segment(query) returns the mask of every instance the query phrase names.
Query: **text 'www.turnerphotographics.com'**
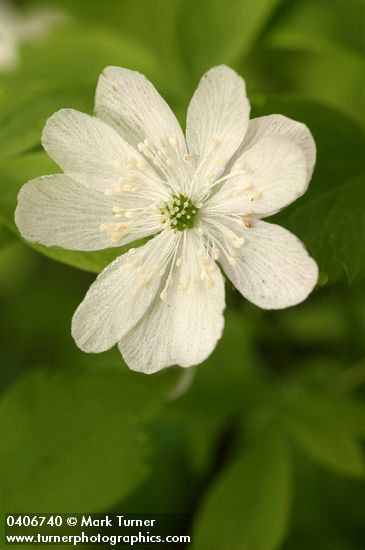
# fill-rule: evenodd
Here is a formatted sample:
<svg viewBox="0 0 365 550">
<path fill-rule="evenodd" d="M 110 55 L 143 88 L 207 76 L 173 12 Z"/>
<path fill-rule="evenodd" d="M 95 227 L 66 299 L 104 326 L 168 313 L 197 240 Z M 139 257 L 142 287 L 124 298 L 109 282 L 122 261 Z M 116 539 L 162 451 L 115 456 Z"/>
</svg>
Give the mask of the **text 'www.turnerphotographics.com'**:
<svg viewBox="0 0 365 550">
<path fill-rule="evenodd" d="M 174 546 L 182 544 L 187 545 L 191 543 L 191 535 L 184 534 L 191 522 L 190 514 L 65 514 L 53 513 L 55 514 L 5 514 L 5 543 L 17 545 L 70 544 L 74 546 L 83 545 L 124 545 L 134 546 L 150 544 L 154 545 L 161 544 Z"/>
</svg>

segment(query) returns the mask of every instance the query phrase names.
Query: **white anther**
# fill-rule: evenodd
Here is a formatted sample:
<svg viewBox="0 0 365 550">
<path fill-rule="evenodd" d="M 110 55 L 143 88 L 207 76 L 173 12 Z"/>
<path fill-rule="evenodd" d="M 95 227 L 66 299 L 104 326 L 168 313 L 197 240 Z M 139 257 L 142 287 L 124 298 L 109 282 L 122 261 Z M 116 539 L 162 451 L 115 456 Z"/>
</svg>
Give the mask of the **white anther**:
<svg viewBox="0 0 365 550">
<path fill-rule="evenodd" d="M 139 285 L 140 288 L 147 288 L 149 284 L 149 282 L 150 282 L 148 278 L 144 278 L 144 280 L 143 278 Z"/>
<path fill-rule="evenodd" d="M 217 261 L 219 258 L 220 254 L 218 249 L 217 249 L 213 251 L 212 254 L 214 260 Z"/>
<path fill-rule="evenodd" d="M 108 196 L 118 195 L 120 192 L 119 188 L 109 188 L 104 191 L 104 193 L 107 197 Z"/>
<path fill-rule="evenodd" d="M 237 239 L 232 239 L 232 243 L 235 248 L 239 249 L 243 245 L 245 240 L 242 238 L 235 238 Z"/>
<path fill-rule="evenodd" d="M 244 226 L 248 229 L 252 227 L 252 221 L 250 217 L 246 218 L 243 221 Z"/>
<path fill-rule="evenodd" d="M 215 149 L 219 144 L 219 139 L 214 137 L 212 138 L 211 138 L 209 142 L 209 146 L 211 150 Z"/>
<path fill-rule="evenodd" d="M 133 158 L 131 158 L 127 160 L 127 168 L 130 169 L 134 168 L 136 165 L 136 160 Z"/>
<path fill-rule="evenodd" d="M 215 286 L 215 282 L 211 277 L 207 277 L 206 282 L 210 287 Z"/>
<path fill-rule="evenodd" d="M 183 157 L 183 161 L 187 163 L 191 162 L 192 158 L 190 154 L 184 154 Z"/>
<path fill-rule="evenodd" d="M 181 286 L 180 287 L 181 289 L 186 290 L 188 286 L 188 281 L 186 277 L 180 277 L 179 282 Z"/>
<path fill-rule="evenodd" d="M 128 225 L 126 225 L 121 223 L 114 226 L 113 231 L 117 232 L 118 233 L 126 232 L 128 229 Z"/>
<path fill-rule="evenodd" d="M 175 149 L 179 148 L 178 147 L 178 142 L 176 138 L 174 137 L 169 137 L 168 140 L 170 145 Z"/>
<path fill-rule="evenodd" d="M 225 162 L 225 158 L 223 157 L 218 157 L 214 162 L 214 163 L 216 166 L 220 166 L 224 164 Z"/>
<path fill-rule="evenodd" d="M 250 184 L 244 184 L 242 188 L 244 191 L 248 191 L 248 190 L 252 189 L 252 185 Z"/>
<path fill-rule="evenodd" d="M 121 213 L 125 210 L 123 208 L 117 205 L 114 205 L 112 208 L 112 212 L 115 213 Z"/>
</svg>

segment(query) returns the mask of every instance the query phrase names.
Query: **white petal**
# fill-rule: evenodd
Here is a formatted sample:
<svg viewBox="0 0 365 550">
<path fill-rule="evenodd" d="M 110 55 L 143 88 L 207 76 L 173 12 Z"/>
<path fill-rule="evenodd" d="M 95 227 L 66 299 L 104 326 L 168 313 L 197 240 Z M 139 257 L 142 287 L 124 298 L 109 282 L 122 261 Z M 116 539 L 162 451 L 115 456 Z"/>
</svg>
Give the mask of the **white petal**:
<svg viewBox="0 0 365 550">
<path fill-rule="evenodd" d="M 107 67 L 100 76 L 96 93 L 96 112 L 99 117 L 118 130 L 123 137 L 135 147 L 147 138 L 151 140 L 155 147 L 168 146 L 170 138 L 177 140 L 181 150 L 185 153 L 185 140 L 179 124 L 175 116 L 165 101 L 145 76 L 135 71 L 117 67 Z"/>
<path fill-rule="evenodd" d="M 63 170 L 70 177 L 86 185 L 103 191 L 108 188 L 115 187 L 128 172 L 127 165 L 131 161 L 143 163 L 144 167 L 153 174 L 152 170 L 140 154 L 129 145 L 114 129 L 98 118 L 70 109 L 61 109 L 49 118 L 44 128 L 42 136 L 42 144 L 48 153 Z"/>
<path fill-rule="evenodd" d="M 170 253 L 174 246 L 175 238 L 171 232 L 165 231 L 140 248 L 128 252 L 111 263 L 97 278 L 88 291 L 85 298 L 74 314 L 72 325 L 72 334 L 78 346 L 86 352 L 99 352 L 107 350 L 120 340 L 137 322 L 145 312 L 161 285 L 160 271 L 164 266 Z"/>
<path fill-rule="evenodd" d="M 308 184 L 305 159 L 302 149 L 289 139 L 279 136 L 265 137 L 242 154 L 233 166 L 231 173 L 238 175 L 226 179 L 221 188 L 206 204 L 206 208 L 228 214 L 252 211 L 260 217 L 265 217 L 275 213 L 294 201 L 306 191 Z"/>
<path fill-rule="evenodd" d="M 247 98 L 244 80 L 231 69 L 225 66 L 219 66 L 211 69 L 204 74 L 193 96 L 188 109 L 186 135 L 189 152 L 193 157 L 197 157 L 197 165 L 205 159 L 199 171 L 201 175 L 211 176 L 220 174 L 242 141 L 246 132 L 249 118 L 250 106 Z"/>
<path fill-rule="evenodd" d="M 141 320 L 121 341 L 119 347 L 126 362 L 131 369 L 150 374 L 168 366 L 176 364 L 185 367 L 201 363 L 210 355 L 222 333 L 224 324 L 223 311 L 225 306 L 223 277 L 216 265 L 203 254 L 198 255 L 199 241 L 193 230 L 186 230 L 186 240 L 181 267 L 173 273 L 174 281 L 166 290 L 163 301 L 159 296 L 152 304 L 146 314 Z M 202 264 L 205 260 L 211 270 L 207 279 L 202 279 Z"/>
<path fill-rule="evenodd" d="M 113 210 L 116 200 L 77 182 L 62 174 L 41 177 L 32 180 L 23 186 L 18 196 L 18 203 L 15 214 L 15 221 L 20 232 L 25 239 L 48 246 L 59 246 L 66 249 L 88 251 L 120 246 L 157 231 L 160 226 L 150 227 L 148 215 L 144 225 L 135 231 L 127 231 L 123 232 L 119 229 L 120 238 L 116 241 L 111 241 L 111 232 L 105 231 L 105 224 L 116 228 Z"/>
<path fill-rule="evenodd" d="M 266 309 L 280 309 L 295 305 L 305 300 L 316 284 L 318 277 L 318 267 L 314 260 L 309 256 L 302 243 L 290 232 L 279 226 L 258 220 L 252 222 L 251 229 L 245 229 L 241 223 L 231 221 L 227 219 L 225 225 L 244 241 L 234 258 L 228 258 L 227 249 L 222 250 L 220 261 L 225 272 L 232 282 L 245 298 L 260 307 Z M 222 232 L 217 237 L 221 243 L 225 241 L 226 236 Z"/>
<path fill-rule="evenodd" d="M 316 159 L 316 146 L 312 135 L 308 127 L 303 123 L 291 119 L 285 116 L 276 114 L 256 118 L 250 120 L 247 133 L 235 156 L 235 160 L 245 151 L 266 137 L 280 135 L 291 140 L 302 149 L 306 160 L 307 172 L 307 181 L 311 179 Z"/>
</svg>

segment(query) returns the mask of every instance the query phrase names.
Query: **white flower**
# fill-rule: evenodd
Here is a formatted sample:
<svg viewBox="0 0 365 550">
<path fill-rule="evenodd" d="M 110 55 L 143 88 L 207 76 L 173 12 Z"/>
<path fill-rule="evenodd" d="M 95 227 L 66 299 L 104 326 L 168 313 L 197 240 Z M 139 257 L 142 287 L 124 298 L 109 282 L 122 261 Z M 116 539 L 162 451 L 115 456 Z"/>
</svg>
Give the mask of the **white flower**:
<svg viewBox="0 0 365 550">
<path fill-rule="evenodd" d="M 86 251 L 120 246 L 144 237 L 156 235 L 144 245 L 117 258 L 99 275 L 74 315 L 72 333 L 79 347 L 88 352 L 102 352 L 117 343 L 130 369 L 151 373 L 174 363 L 184 367 L 200 363 L 209 356 L 221 335 L 224 323 L 224 280 L 217 263 L 245 298 L 262 308 L 273 309 L 288 307 L 303 301 L 316 284 L 319 270 L 298 239 L 285 229 L 261 220 L 292 202 L 306 191 L 315 163 L 315 144 L 307 126 L 278 114 L 249 120 L 249 108 L 244 81 L 225 65 L 208 70 L 201 80 L 188 108 L 186 140 L 172 111 L 147 79 L 139 73 L 110 66 L 101 74 L 96 93 L 96 117 L 68 109 L 60 110 L 48 120 L 43 133 L 43 146 L 65 173 L 41 177 L 27 183 L 19 194 L 15 221 L 25 239 L 46 245 Z"/>
<path fill-rule="evenodd" d="M 38 37 L 48 30 L 53 23 L 64 20 L 64 17 L 59 13 L 55 11 L 45 10 L 37 10 L 24 15 L 21 11 L 16 9 L 11 3 L 6 0 L 0 0 L 0 70 L 12 68 L 17 64 L 18 58 L 18 46 L 25 40 L 31 40 Z"/>
</svg>

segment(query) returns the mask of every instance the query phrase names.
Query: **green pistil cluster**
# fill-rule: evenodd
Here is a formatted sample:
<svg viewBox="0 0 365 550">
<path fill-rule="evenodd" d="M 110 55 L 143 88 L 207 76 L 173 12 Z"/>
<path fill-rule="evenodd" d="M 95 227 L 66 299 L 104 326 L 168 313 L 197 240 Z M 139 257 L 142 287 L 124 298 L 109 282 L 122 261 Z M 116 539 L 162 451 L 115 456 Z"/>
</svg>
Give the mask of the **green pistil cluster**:
<svg viewBox="0 0 365 550">
<path fill-rule="evenodd" d="M 163 223 L 169 222 L 172 228 L 178 231 L 182 231 L 186 229 L 194 227 L 194 221 L 198 209 L 184 194 L 180 194 L 178 195 L 173 195 L 169 202 L 164 203 L 164 204 L 160 211 L 163 217 Z"/>
</svg>

